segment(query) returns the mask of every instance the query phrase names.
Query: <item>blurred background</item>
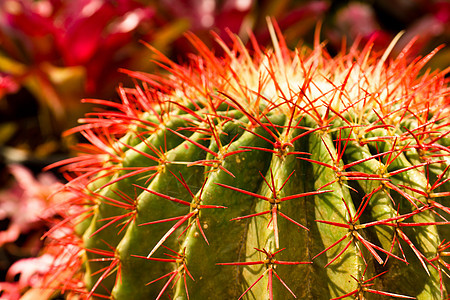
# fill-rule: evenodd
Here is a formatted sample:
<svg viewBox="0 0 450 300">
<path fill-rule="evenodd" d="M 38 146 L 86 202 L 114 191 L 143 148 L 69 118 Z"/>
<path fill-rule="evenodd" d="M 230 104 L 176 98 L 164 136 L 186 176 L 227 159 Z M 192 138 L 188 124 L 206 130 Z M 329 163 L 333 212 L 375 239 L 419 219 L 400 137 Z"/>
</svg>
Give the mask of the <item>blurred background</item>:
<svg viewBox="0 0 450 300">
<path fill-rule="evenodd" d="M 314 31 L 321 22 L 321 39 L 327 42 L 327 48 L 332 56 L 358 39 L 361 45 L 373 39 L 375 49 L 382 51 L 400 31 L 405 31 L 393 53 L 400 51 L 411 39 L 417 39 L 412 50 L 412 55 L 424 55 L 441 45 L 450 43 L 450 0 L 373 0 L 369 1 L 243 0 L 161 0 L 157 1 L 131 0 L 0 0 L 0 298 L 16 299 L 30 287 L 39 284 L 40 277 L 49 263 L 40 253 L 44 242 L 40 238 L 51 226 L 48 220 L 58 218 L 58 210 L 52 208 L 62 203 L 64 197 L 48 197 L 64 183 L 64 178 L 57 173 L 42 172 L 42 168 L 56 161 L 73 156 L 72 148 L 80 140 L 79 136 L 64 136 L 64 131 L 76 125 L 79 118 L 92 109 L 91 105 L 79 101 L 86 98 L 117 100 L 116 89 L 119 83 L 131 86 L 132 82 L 120 69 L 154 72 L 156 67 L 151 61 L 152 53 L 142 42 L 152 45 L 176 62 L 184 63 L 193 50 L 183 34 L 189 31 L 197 35 L 220 56 L 220 51 L 209 31 L 214 31 L 226 42 L 231 42 L 227 30 L 240 36 L 244 43 L 248 43 L 248 33 L 252 31 L 262 47 L 271 44 L 266 23 L 267 15 L 275 19 L 291 48 L 299 44 L 312 45 Z M 450 65 L 450 47 L 444 46 L 429 63 L 428 67 L 444 69 Z"/>
</svg>

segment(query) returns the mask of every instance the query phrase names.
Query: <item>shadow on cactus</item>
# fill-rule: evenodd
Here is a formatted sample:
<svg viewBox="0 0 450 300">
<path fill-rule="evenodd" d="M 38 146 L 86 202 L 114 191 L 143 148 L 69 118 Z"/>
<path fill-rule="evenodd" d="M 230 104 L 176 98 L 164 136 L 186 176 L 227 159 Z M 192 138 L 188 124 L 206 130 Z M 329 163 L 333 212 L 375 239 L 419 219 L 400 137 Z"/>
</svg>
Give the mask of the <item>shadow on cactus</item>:
<svg viewBox="0 0 450 300">
<path fill-rule="evenodd" d="M 90 100 L 109 107 L 111 111 L 92 112 L 77 129 L 91 143 L 80 145 L 81 155 L 61 163 L 71 180 L 66 186 L 82 195 L 73 204 L 84 208 L 67 222 L 74 222 L 83 244 L 85 296 L 116 299 L 339 299 L 347 297 L 361 299 L 385 299 L 389 297 L 408 299 L 442 299 L 448 297 L 450 265 L 450 214 L 450 122 L 449 89 L 445 71 L 425 71 L 426 64 L 433 54 L 410 61 L 407 47 L 394 59 L 389 55 L 397 39 L 382 53 L 373 52 L 370 43 L 359 51 L 356 45 L 347 52 L 331 58 L 317 36 L 312 50 L 302 46 L 293 52 L 287 49 L 277 27 L 270 25 L 274 50 L 262 50 L 254 43 L 252 51 L 247 50 L 236 37 L 232 48 L 224 47 L 226 57 L 217 57 L 193 35 L 188 36 L 199 52 L 187 66 L 180 66 L 160 54 L 158 63 L 168 72 L 164 76 L 127 71 L 138 82 L 134 88 L 118 88 L 123 103 Z"/>
</svg>

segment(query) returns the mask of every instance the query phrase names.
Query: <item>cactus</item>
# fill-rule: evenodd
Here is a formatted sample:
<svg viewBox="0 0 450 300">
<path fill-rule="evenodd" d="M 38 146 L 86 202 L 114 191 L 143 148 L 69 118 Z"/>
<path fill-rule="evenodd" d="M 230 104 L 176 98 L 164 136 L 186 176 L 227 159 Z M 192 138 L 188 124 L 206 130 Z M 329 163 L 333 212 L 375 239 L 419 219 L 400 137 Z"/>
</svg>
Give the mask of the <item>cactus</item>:
<svg viewBox="0 0 450 300">
<path fill-rule="evenodd" d="M 83 155 L 62 163 L 72 179 L 67 186 L 81 195 L 75 204 L 83 208 L 79 214 L 64 222 L 76 222 L 76 232 L 82 237 L 84 279 L 87 297 L 122 299 L 298 299 L 385 299 L 390 297 L 408 299 L 443 299 L 448 297 L 450 266 L 448 260 L 450 244 L 450 184 L 449 180 L 450 122 L 449 89 L 445 71 L 424 70 L 434 53 L 411 61 L 407 47 L 393 59 L 391 53 L 396 41 L 383 53 L 374 52 L 369 44 L 361 49 L 357 45 L 331 58 L 317 38 L 312 49 L 303 46 L 294 51 L 289 51 L 276 27 L 270 26 L 274 50 L 262 50 L 255 44 L 251 52 L 236 38 L 231 49 L 218 39 L 226 54 L 219 58 L 193 35 L 188 36 L 199 52 L 187 66 L 177 65 L 153 48 L 165 73 L 157 75 L 125 71 L 137 81 L 134 88 L 118 87 L 122 103 L 94 100 L 89 102 L 109 106 L 111 110 L 92 113 L 75 131 L 81 132 L 89 143 L 82 145 Z"/>
</svg>

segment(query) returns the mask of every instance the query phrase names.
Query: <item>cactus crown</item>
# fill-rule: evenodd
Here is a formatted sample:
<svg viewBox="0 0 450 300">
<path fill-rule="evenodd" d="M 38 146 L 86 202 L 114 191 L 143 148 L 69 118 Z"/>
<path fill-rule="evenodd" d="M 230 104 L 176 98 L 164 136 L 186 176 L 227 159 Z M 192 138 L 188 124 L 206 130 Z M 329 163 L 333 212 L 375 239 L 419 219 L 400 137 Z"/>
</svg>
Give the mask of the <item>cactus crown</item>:
<svg viewBox="0 0 450 300">
<path fill-rule="evenodd" d="M 82 258 L 87 295 L 117 299 L 159 299 L 169 295 L 175 299 L 287 299 L 294 296 L 302 299 L 381 298 L 390 297 L 428 299 L 445 298 L 449 287 L 449 217 L 450 209 L 449 154 L 450 150 L 449 91 L 446 71 L 427 71 L 424 67 L 433 54 L 410 61 L 407 46 L 394 60 L 389 57 L 396 41 L 383 53 L 375 53 L 369 44 L 359 51 L 357 45 L 331 58 L 317 38 L 313 50 L 302 47 L 290 52 L 275 27 L 270 26 L 275 49 L 264 51 L 255 44 L 251 54 L 236 37 L 231 49 L 219 40 L 226 54 L 219 58 L 193 35 L 188 36 L 199 52 L 187 66 L 178 65 L 158 52 L 158 62 L 167 72 L 163 76 L 126 71 L 140 82 L 133 88 L 118 87 L 122 103 L 89 100 L 110 107 L 112 111 L 91 113 L 77 129 L 90 143 L 81 146 L 83 154 L 65 164 L 72 179 L 66 186 L 81 195 L 71 201 L 82 209 L 70 219 L 77 222 L 77 232 L 82 238 Z"/>
</svg>

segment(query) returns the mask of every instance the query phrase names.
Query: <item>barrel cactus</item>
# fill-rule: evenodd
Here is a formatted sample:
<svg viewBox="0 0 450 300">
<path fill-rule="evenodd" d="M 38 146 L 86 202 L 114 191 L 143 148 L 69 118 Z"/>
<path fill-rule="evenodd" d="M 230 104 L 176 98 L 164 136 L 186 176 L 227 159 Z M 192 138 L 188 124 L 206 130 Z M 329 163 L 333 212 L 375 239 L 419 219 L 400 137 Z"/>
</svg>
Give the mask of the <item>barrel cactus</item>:
<svg viewBox="0 0 450 300">
<path fill-rule="evenodd" d="M 317 37 L 313 49 L 302 46 L 294 51 L 289 51 L 276 27 L 270 26 L 274 49 L 262 49 L 254 42 L 250 51 L 236 37 L 231 48 L 219 40 L 225 55 L 215 55 L 193 35 L 188 36 L 199 52 L 188 65 L 176 64 L 153 49 L 163 70 L 159 75 L 125 71 L 137 82 L 133 88 L 117 87 L 122 103 L 97 100 L 86 100 L 110 108 L 90 113 L 76 129 L 88 142 L 80 146 L 80 156 L 61 163 L 71 180 L 66 186 L 80 195 L 73 204 L 83 208 L 63 223 L 73 223 L 82 242 L 80 260 L 87 297 L 121 299 L 338 299 L 346 298 L 369 299 L 403 298 L 408 299 L 443 299 L 448 297 L 450 266 L 450 180 L 450 103 L 447 71 L 431 71 L 424 68 L 433 54 L 412 60 L 408 55 L 409 45 L 394 57 L 391 53 L 396 41 L 382 53 L 375 52 L 369 43 L 366 47 L 355 46 L 334 56 L 329 55 Z"/>
</svg>

